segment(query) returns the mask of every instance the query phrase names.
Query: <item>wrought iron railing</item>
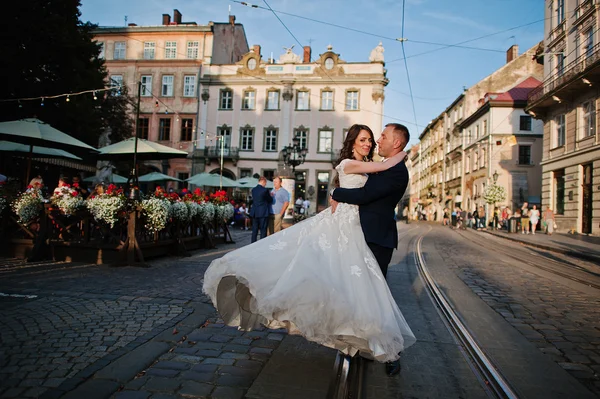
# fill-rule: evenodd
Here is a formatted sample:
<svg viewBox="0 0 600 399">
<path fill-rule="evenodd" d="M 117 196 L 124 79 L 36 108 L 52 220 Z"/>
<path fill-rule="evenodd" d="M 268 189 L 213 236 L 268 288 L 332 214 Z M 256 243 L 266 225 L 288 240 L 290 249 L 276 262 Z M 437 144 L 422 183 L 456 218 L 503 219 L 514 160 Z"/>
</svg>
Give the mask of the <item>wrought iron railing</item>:
<svg viewBox="0 0 600 399">
<path fill-rule="evenodd" d="M 211 146 L 204 149 L 204 155 L 209 158 L 221 158 L 221 150 L 223 153 L 223 157 L 229 159 L 239 159 L 239 147 L 223 147 L 223 149 L 219 146 Z"/>
<path fill-rule="evenodd" d="M 593 47 L 585 51 L 585 53 L 570 63 L 562 70 L 555 73 L 548 78 L 541 84 L 530 92 L 528 97 L 528 101 L 530 105 L 534 103 L 549 93 L 553 91 L 562 85 L 572 80 L 600 59 L 600 42 Z"/>
</svg>

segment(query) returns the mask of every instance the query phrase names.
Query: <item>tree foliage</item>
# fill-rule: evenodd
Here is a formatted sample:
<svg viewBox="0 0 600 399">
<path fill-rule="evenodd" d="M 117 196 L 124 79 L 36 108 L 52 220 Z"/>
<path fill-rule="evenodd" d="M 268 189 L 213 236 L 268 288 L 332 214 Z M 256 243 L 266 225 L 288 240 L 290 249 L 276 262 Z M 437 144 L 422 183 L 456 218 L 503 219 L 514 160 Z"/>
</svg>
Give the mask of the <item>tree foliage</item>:
<svg viewBox="0 0 600 399">
<path fill-rule="evenodd" d="M 487 186 L 484 191 L 483 196 L 484 199 L 487 204 L 493 204 L 504 201 L 507 195 L 506 190 L 503 186 L 495 185 L 497 184 L 493 184 Z"/>
<path fill-rule="evenodd" d="M 3 16 L 3 33 L 0 37 L 0 72 L 4 82 L 0 89 L 0 99 L 13 99 L 33 97 L 45 97 L 65 93 L 73 93 L 107 86 L 107 74 L 104 61 L 100 56 L 100 47 L 93 39 L 94 24 L 80 21 L 80 0 L 30 0 L 11 3 L 10 11 Z M 115 141 L 132 135 L 133 122 L 127 113 L 130 101 L 126 88 L 122 88 L 120 95 L 109 92 L 97 92 L 95 101 L 93 93 L 70 97 L 68 102 L 65 97 L 55 99 L 47 98 L 40 100 L 13 102 L 4 102 L 0 108 L 0 120 L 12 120 L 29 117 L 35 117 L 93 146 L 98 146 L 98 137 L 108 128 L 112 130 L 111 139 Z"/>
</svg>

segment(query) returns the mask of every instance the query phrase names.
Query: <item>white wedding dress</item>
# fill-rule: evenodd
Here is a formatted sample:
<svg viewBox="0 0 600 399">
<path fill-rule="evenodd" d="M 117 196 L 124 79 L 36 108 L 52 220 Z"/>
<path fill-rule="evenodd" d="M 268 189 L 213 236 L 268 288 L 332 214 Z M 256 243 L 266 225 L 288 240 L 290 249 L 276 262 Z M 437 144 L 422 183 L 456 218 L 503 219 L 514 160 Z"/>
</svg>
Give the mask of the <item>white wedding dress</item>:
<svg viewBox="0 0 600 399">
<path fill-rule="evenodd" d="M 351 355 L 359 351 L 362 356 L 382 362 L 396 360 L 399 353 L 414 343 L 415 338 L 398 307 L 375 259 L 367 245 L 361 228 L 357 206 L 341 203 L 334 214 L 329 208 L 315 216 L 254 243 L 231 252 L 212 262 L 205 274 L 203 290 L 211 299 L 226 324 L 248 330 L 263 325 L 272 328 L 286 327 L 291 333 L 300 334 L 307 339 Z M 341 187 L 348 188 L 362 187 L 368 178 L 364 175 L 346 174 L 342 170 L 346 161 L 342 161 L 337 168 Z"/>
</svg>

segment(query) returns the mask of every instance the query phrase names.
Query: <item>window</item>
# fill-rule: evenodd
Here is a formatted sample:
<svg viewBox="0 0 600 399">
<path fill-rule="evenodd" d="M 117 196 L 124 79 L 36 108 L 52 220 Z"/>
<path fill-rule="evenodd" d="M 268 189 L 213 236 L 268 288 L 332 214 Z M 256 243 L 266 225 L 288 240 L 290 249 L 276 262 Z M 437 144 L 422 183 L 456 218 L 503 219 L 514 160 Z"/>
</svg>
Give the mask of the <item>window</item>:
<svg viewBox="0 0 600 399">
<path fill-rule="evenodd" d="M 165 59 L 174 59 L 176 58 L 177 50 L 177 42 L 173 41 L 166 41 L 165 44 Z"/>
<path fill-rule="evenodd" d="M 476 152 L 474 153 L 473 162 L 473 171 L 476 171 L 478 169 L 479 165 L 479 156 L 478 152 Z"/>
<path fill-rule="evenodd" d="M 137 132 L 138 138 L 147 140 L 149 136 L 149 118 L 139 118 L 138 121 L 137 128 Z"/>
<path fill-rule="evenodd" d="M 562 54 L 557 54 L 556 57 L 556 72 L 558 76 L 563 75 L 564 71 L 564 55 Z"/>
<path fill-rule="evenodd" d="M 325 130 L 321 130 L 320 132 L 319 130 L 318 152 L 323 153 L 330 153 L 332 149 L 332 144 L 333 132 L 331 131 Z"/>
<path fill-rule="evenodd" d="M 518 161 L 519 165 L 531 165 L 531 146 L 529 145 L 519 145 L 518 151 Z"/>
<path fill-rule="evenodd" d="M 555 126 L 555 136 L 554 141 L 555 147 L 565 146 L 565 115 L 563 114 L 556 117 L 554 122 Z"/>
<path fill-rule="evenodd" d="M 162 90 L 161 92 L 162 96 L 168 97 L 173 96 L 173 88 L 174 76 L 172 75 L 164 75 L 162 79 Z"/>
<path fill-rule="evenodd" d="M 254 143 L 254 128 L 248 127 L 244 127 L 240 129 L 240 149 L 244 151 L 253 151 L 254 147 L 253 145 Z"/>
<path fill-rule="evenodd" d="M 275 128 L 270 127 L 265 129 L 264 145 L 264 149 L 263 150 L 267 152 L 273 152 L 277 151 L 277 129 Z"/>
<path fill-rule="evenodd" d="M 562 170 L 554 171 L 554 190 L 555 196 L 554 200 L 555 204 L 554 209 L 555 213 L 559 215 L 564 215 L 565 189 L 565 174 L 564 169 Z"/>
<path fill-rule="evenodd" d="M 159 136 L 158 140 L 161 141 L 166 141 L 170 140 L 171 122 L 171 118 L 160 118 L 159 121 Z"/>
<path fill-rule="evenodd" d="M 477 140 L 480 136 L 480 126 L 478 125 L 476 125 L 475 130 L 476 133 L 475 134 Z"/>
<path fill-rule="evenodd" d="M 186 181 L 189 177 L 189 173 L 187 172 L 180 172 L 178 173 L 177 174 L 177 178 L 182 181 L 180 182 L 178 182 L 178 189 L 188 188 L 188 182 Z"/>
<path fill-rule="evenodd" d="M 249 91 L 244 91 L 243 95 L 242 104 L 242 109 L 247 110 L 254 110 L 255 108 L 256 92 L 252 90 L 247 90 Z"/>
<path fill-rule="evenodd" d="M 120 90 L 120 88 L 123 84 L 123 75 L 111 75 L 110 80 L 111 87 L 116 88 L 115 93 Z"/>
<path fill-rule="evenodd" d="M 105 43 L 103 42 L 98 42 L 99 52 L 98 58 L 103 59 L 105 58 Z"/>
<path fill-rule="evenodd" d="M 187 58 L 190 59 L 196 59 L 198 58 L 199 50 L 199 42 L 197 41 L 190 41 L 188 42 L 187 43 Z"/>
<path fill-rule="evenodd" d="M 192 75 L 185 75 L 184 77 L 184 81 L 183 96 L 186 97 L 195 97 L 195 82 L 196 76 Z"/>
<path fill-rule="evenodd" d="M 142 76 L 141 77 L 141 96 L 143 97 L 147 97 L 152 96 L 152 75 L 144 75 Z"/>
<path fill-rule="evenodd" d="M 333 100 L 333 91 L 322 91 L 321 94 L 321 110 L 332 110 L 334 109 Z"/>
<path fill-rule="evenodd" d="M 565 17 L 564 10 L 564 0 L 558 0 L 557 3 L 556 15 L 557 25 L 561 24 L 564 20 L 564 15 Z"/>
<path fill-rule="evenodd" d="M 231 90 L 221 90 L 219 103 L 220 107 L 219 109 L 226 110 L 231 110 L 232 108 L 232 102 L 233 94 Z"/>
<path fill-rule="evenodd" d="M 482 136 L 484 136 L 488 134 L 488 130 L 487 119 L 484 119 L 482 122 Z"/>
<path fill-rule="evenodd" d="M 125 59 L 126 55 L 126 42 L 122 41 L 120 42 L 115 42 L 114 52 L 113 57 L 116 60 Z"/>
<path fill-rule="evenodd" d="M 263 170 L 263 172 L 262 174 L 267 180 L 272 181 L 275 176 L 275 170 Z"/>
<path fill-rule="evenodd" d="M 522 131 L 531 131 L 532 129 L 532 117 L 528 115 L 522 115 L 520 116 L 520 120 L 519 129 Z"/>
<path fill-rule="evenodd" d="M 596 117 L 595 115 L 596 111 L 595 100 L 584 102 L 582 107 L 583 111 L 583 137 L 589 137 L 595 135 L 596 121 Z"/>
<path fill-rule="evenodd" d="M 193 119 L 189 118 L 182 118 L 181 121 L 181 141 L 190 141 L 192 140 L 193 128 Z"/>
<path fill-rule="evenodd" d="M 246 168 L 242 168 L 244 169 L 240 169 L 240 179 L 243 178 L 247 177 L 251 177 L 252 175 L 252 169 Z"/>
<path fill-rule="evenodd" d="M 229 127 L 225 125 L 222 126 L 217 129 L 218 136 L 220 136 L 217 141 L 217 146 L 220 148 L 221 143 L 220 140 L 224 140 L 223 145 L 223 147 L 227 149 L 227 155 L 229 150 L 228 150 L 231 146 L 231 127 Z"/>
<path fill-rule="evenodd" d="M 591 29 L 585 33 L 585 47 L 586 57 L 590 57 L 591 56 L 593 52 L 594 42 L 593 33 L 594 35 L 594 31 L 595 30 Z"/>
<path fill-rule="evenodd" d="M 346 110 L 358 110 L 359 108 L 359 92 L 357 91 L 347 91 L 346 94 Z"/>
<path fill-rule="evenodd" d="M 457 177 L 460 177 L 462 174 L 462 160 L 457 163 Z"/>
<path fill-rule="evenodd" d="M 480 163 L 481 167 L 487 167 L 487 163 L 486 150 L 484 147 L 481 151 L 481 161 Z"/>
<path fill-rule="evenodd" d="M 310 93 L 307 91 L 297 91 L 296 108 L 296 110 L 310 110 L 310 103 L 309 99 Z"/>
<path fill-rule="evenodd" d="M 269 110 L 279 110 L 279 100 L 280 92 L 277 90 L 269 90 L 267 93 L 267 100 L 266 109 Z"/>
<path fill-rule="evenodd" d="M 153 42 L 144 42 L 144 49 L 143 58 L 146 59 L 155 59 L 155 43 Z"/>
<path fill-rule="evenodd" d="M 303 127 L 303 126 L 298 127 L 300 128 L 294 129 L 294 135 L 295 137 L 299 137 L 299 147 L 302 148 L 307 148 L 308 150 L 308 129 Z"/>
</svg>

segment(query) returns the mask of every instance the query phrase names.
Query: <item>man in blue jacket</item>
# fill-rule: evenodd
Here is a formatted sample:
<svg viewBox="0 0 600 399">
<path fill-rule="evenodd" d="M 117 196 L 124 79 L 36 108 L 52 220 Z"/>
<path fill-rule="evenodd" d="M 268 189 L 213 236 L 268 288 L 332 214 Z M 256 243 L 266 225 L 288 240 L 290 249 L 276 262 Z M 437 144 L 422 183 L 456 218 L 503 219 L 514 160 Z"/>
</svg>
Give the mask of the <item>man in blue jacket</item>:
<svg viewBox="0 0 600 399">
<path fill-rule="evenodd" d="M 253 205 L 250 211 L 250 216 L 253 220 L 252 225 L 252 232 L 251 241 L 252 243 L 257 241 L 258 232 L 260 228 L 261 239 L 266 237 L 271 208 L 273 201 L 268 189 L 266 189 L 267 180 L 263 175 L 259 179 L 258 185 L 252 189 Z"/>
</svg>

